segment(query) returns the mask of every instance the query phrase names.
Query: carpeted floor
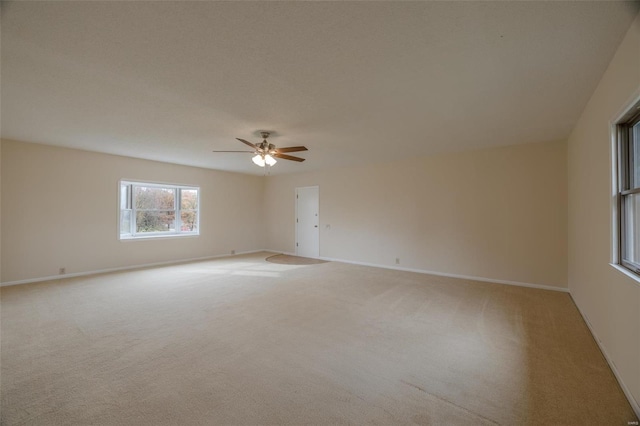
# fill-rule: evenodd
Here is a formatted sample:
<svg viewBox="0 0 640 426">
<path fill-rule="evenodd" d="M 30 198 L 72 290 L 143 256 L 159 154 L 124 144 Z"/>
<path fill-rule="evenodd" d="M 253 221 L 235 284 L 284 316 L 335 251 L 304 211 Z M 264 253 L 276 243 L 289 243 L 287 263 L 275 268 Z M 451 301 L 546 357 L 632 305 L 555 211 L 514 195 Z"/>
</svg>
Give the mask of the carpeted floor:
<svg viewBox="0 0 640 426">
<path fill-rule="evenodd" d="M 563 293 L 462 280 L 331 262 L 306 266 L 266 263 L 266 252 L 232 258 L 2 288 L 1 293 L 1 424 L 6 425 L 170 425 L 267 424 L 384 424 L 485 425 L 506 424 L 622 425 L 637 420 L 568 294 Z"/>
</svg>

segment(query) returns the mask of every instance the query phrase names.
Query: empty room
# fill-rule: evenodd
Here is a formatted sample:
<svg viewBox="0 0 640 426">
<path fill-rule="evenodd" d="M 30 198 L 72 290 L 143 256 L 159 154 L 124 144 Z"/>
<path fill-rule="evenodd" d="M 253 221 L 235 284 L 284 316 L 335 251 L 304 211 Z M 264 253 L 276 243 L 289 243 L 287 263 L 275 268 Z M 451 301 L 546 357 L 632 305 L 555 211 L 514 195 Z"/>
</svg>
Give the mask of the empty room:
<svg viewBox="0 0 640 426">
<path fill-rule="evenodd" d="M 0 425 L 255 425 L 262 424 L 493 425 L 638 425 L 640 414 L 640 153 L 640 25 L 640 1 L 285 1 L 1 1 L 0 12 Z"/>
</svg>

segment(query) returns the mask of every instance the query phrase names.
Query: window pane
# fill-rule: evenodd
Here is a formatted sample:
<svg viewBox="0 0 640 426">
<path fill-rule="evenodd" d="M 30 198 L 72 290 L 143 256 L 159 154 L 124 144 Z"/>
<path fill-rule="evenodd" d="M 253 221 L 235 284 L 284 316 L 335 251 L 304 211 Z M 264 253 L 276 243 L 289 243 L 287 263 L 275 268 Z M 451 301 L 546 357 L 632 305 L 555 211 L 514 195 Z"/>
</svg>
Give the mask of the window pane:
<svg viewBox="0 0 640 426">
<path fill-rule="evenodd" d="M 162 232 L 175 231 L 175 211 L 136 211 L 136 233 L 157 232 Z"/>
<path fill-rule="evenodd" d="M 181 189 L 181 209 L 186 210 L 193 210 L 197 209 L 198 199 L 198 191 L 194 189 Z"/>
<path fill-rule="evenodd" d="M 624 236 L 624 259 L 631 262 L 640 263 L 640 194 L 632 194 L 624 197 L 624 227 L 625 231 Z"/>
<path fill-rule="evenodd" d="M 121 210 L 120 219 L 120 234 L 128 234 L 130 233 L 131 225 L 131 215 L 132 211 L 130 210 Z"/>
<path fill-rule="evenodd" d="M 142 186 L 134 186 L 134 200 L 136 209 L 167 210 L 175 210 L 175 190 L 171 188 L 148 187 Z"/>
<path fill-rule="evenodd" d="M 181 231 L 186 232 L 193 232 L 198 230 L 197 225 L 198 224 L 197 217 L 197 211 L 193 211 L 183 210 L 181 213 Z"/>
<path fill-rule="evenodd" d="M 127 209 L 131 207 L 128 204 L 128 189 L 129 185 L 123 184 L 122 186 L 121 184 L 120 195 L 120 208 L 123 209 Z"/>
<path fill-rule="evenodd" d="M 630 129 L 629 138 L 630 145 L 629 166 L 629 179 L 630 189 L 636 188 L 640 187 L 640 122 L 638 122 Z"/>
</svg>

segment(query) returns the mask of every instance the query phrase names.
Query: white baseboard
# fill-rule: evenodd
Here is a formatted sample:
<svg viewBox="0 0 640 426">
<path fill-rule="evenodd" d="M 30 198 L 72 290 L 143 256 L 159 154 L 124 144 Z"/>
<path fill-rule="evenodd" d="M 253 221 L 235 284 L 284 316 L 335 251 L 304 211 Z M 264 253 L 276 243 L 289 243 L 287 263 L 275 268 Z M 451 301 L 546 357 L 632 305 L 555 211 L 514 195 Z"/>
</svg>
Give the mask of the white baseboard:
<svg viewBox="0 0 640 426">
<path fill-rule="evenodd" d="M 119 267 L 65 274 L 28 279 L 5 282 L 0 283 L 0 287 L 55 280 L 70 278 L 75 277 L 92 275 L 108 273 L 120 271 L 132 270 L 158 266 L 165 266 L 175 264 L 185 263 L 215 259 L 255 253 L 270 250 L 253 250 L 232 254 L 225 254 L 201 257 L 150 263 Z"/>
<path fill-rule="evenodd" d="M 325 257 L 318 257 L 318 259 L 366 266 L 403 271 L 440 276 L 447 277 L 501 284 L 555 291 L 569 293 L 569 289 L 565 288 L 545 285 L 522 282 L 496 279 L 483 277 L 446 273 L 428 270 L 377 264 L 365 262 L 354 261 Z"/>
<path fill-rule="evenodd" d="M 640 418 L 640 403 L 636 401 L 633 395 L 622 379 L 622 378 L 618 372 L 615 364 L 607 352 L 604 346 L 594 330 L 588 318 L 582 310 L 571 293 L 569 292 L 570 296 L 590 331 L 594 339 L 612 371 L 636 415 Z"/>
<path fill-rule="evenodd" d="M 454 278 L 526 287 L 563 292 L 570 292 L 567 288 L 513 281 L 495 279 L 483 277 L 455 274 L 419 269 L 385 265 L 325 257 L 320 256 L 318 259 L 337 262 L 395 270 L 419 273 Z M 183 263 L 235 256 L 230 254 L 222 254 L 210 256 L 167 261 L 135 265 L 74 273 L 19 280 L 0 283 L 0 287 L 54 280 L 129 270 Z M 286 252 L 269 249 L 260 249 L 236 253 L 236 255 L 250 254 L 260 252 L 267 252 L 295 256 L 295 253 Z"/>
</svg>

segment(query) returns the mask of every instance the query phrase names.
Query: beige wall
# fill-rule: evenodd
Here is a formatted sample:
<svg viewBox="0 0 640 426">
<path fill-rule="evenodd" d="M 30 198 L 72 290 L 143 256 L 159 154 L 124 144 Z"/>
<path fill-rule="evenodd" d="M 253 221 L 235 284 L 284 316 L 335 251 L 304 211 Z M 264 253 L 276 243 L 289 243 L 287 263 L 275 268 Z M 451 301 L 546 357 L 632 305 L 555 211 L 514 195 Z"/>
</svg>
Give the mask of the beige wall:
<svg viewBox="0 0 640 426">
<path fill-rule="evenodd" d="M 2 221 L 2 178 L 1 180 L 2 174 L 2 141 L 0 138 L 0 283 L 3 281 L 1 280 L 2 274 L 2 245 L 1 243 L 2 239 L 2 225 L 1 227 Z"/>
<path fill-rule="evenodd" d="M 105 269 L 226 254 L 234 249 L 238 252 L 262 249 L 265 243 L 260 225 L 255 219 L 262 212 L 264 181 L 259 177 L 223 172 L 42 145 L 4 140 L 1 146 L 2 242 L 2 283 L 57 275 L 61 266 L 70 274 Z M 201 187 L 201 233 L 199 237 L 155 239 L 140 241 L 119 241 L 117 237 L 118 208 L 117 203 L 118 183 L 121 178 L 140 180 L 196 185 Z"/>
<path fill-rule="evenodd" d="M 320 189 L 320 256 L 329 258 L 391 266 L 395 266 L 395 258 L 400 258 L 400 267 L 566 288 L 567 247 L 566 143 L 559 142 L 523 145 L 435 156 L 380 165 L 304 174 L 273 176 L 267 179 L 265 204 L 268 223 L 267 248 L 280 251 L 295 252 L 294 187 L 318 185 Z"/>
<path fill-rule="evenodd" d="M 401 258 L 400 267 L 559 287 L 567 286 L 608 356 L 625 389 L 640 402 L 640 284 L 609 265 L 611 258 L 611 160 L 610 121 L 640 93 L 640 15 L 629 31 L 578 122 L 566 146 L 563 142 L 522 145 L 430 157 L 387 164 L 310 173 L 263 178 L 12 141 L 0 141 L 1 282 L 8 282 L 54 276 L 62 266 L 72 273 L 202 257 L 266 248 L 294 253 L 294 187 L 320 185 L 321 256 L 395 267 L 395 257 Z M 198 185 L 202 188 L 201 231 L 200 237 L 137 241 L 117 240 L 117 182 L 122 178 Z M 263 229 L 255 218 L 265 214 L 268 226 Z"/>
<path fill-rule="evenodd" d="M 640 96 L 640 14 L 623 41 L 573 131 L 568 144 L 569 232 L 569 285 L 571 293 L 578 306 L 588 319 L 594 332 L 608 356 L 614 364 L 619 376 L 636 401 L 640 403 L 640 285 L 608 264 L 612 258 L 612 196 L 610 123 L 633 98 Z"/>
</svg>

